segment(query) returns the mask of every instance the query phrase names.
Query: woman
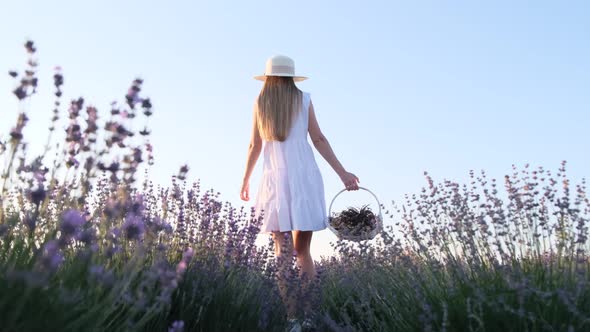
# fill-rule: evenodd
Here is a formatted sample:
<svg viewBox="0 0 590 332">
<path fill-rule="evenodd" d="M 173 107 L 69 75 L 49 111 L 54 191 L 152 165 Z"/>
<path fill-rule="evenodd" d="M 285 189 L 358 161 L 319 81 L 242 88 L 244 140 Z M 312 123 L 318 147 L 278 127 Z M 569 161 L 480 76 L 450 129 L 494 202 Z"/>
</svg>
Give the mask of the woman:
<svg viewBox="0 0 590 332">
<path fill-rule="evenodd" d="M 323 181 L 307 137 L 308 133 L 316 149 L 338 175 L 348 190 L 358 190 L 359 179 L 343 167 L 336 157 L 328 141 L 320 130 L 309 94 L 298 89 L 294 82 L 303 80 L 307 78 L 295 75 L 293 60 L 285 56 L 277 55 L 267 60 L 265 74 L 254 78 L 264 81 L 264 85 L 254 105 L 252 134 L 248 152 L 247 164 L 240 195 L 242 200 L 249 201 L 249 180 L 254 166 L 263 148 L 264 152 L 263 172 L 255 203 L 257 216 L 263 215 L 261 233 L 272 233 L 279 270 L 278 279 L 282 297 L 287 309 L 289 322 L 297 331 L 297 300 L 288 293 L 285 272 L 290 269 L 292 254 L 294 248 L 303 286 L 308 285 L 316 275 L 314 263 L 310 254 L 310 245 L 313 232 L 327 228 L 327 217 Z M 304 325 L 311 323 L 309 304 L 305 309 Z"/>
</svg>

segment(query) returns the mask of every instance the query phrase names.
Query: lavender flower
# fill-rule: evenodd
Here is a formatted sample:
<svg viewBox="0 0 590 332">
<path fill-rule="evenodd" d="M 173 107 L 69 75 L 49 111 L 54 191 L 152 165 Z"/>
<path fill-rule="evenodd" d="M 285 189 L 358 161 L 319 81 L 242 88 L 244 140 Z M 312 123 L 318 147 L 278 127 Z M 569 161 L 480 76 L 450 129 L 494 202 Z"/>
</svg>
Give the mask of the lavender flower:
<svg viewBox="0 0 590 332">
<path fill-rule="evenodd" d="M 168 332 L 183 332 L 184 330 L 184 321 L 180 320 L 181 321 L 174 321 L 171 326 L 168 330 Z"/>
<path fill-rule="evenodd" d="M 27 196 L 32 203 L 36 205 L 39 205 L 46 197 L 46 192 L 44 187 L 40 184 L 35 187 L 35 189 L 31 189 L 27 190 Z"/>
<path fill-rule="evenodd" d="M 89 267 L 89 278 L 97 281 L 106 287 L 110 287 L 115 283 L 115 278 L 113 272 L 109 270 L 106 270 L 104 266 L 98 265 L 93 265 Z"/>
<path fill-rule="evenodd" d="M 92 228 L 87 228 L 77 234 L 76 239 L 81 242 L 87 245 L 91 244 L 95 241 L 96 237 L 96 233 L 94 229 Z"/>
<path fill-rule="evenodd" d="M 152 232 L 156 233 L 156 234 L 162 231 L 165 231 L 166 233 L 170 233 L 168 231 L 168 227 L 170 227 L 170 232 L 172 227 L 158 216 L 156 216 L 151 219 L 151 221 L 147 223 Z"/>
<path fill-rule="evenodd" d="M 82 213 L 73 209 L 65 211 L 62 215 L 61 219 L 62 221 L 60 225 L 60 230 L 63 236 L 67 237 L 71 237 L 77 234 L 81 226 L 85 223 L 85 219 Z"/>
<path fill-rule="evenodd" d="M 145 230 L 145 226 L 142 218 L 134 214 L 128 214 L 122 227 L 125 237 L 129 240 L 139 240 L 143 235 Z"/>
<path fill-rule="evenodd" d="M 117 242 L 119 239 L 121 235 L 121 229 L 115 227 L 110 230 L 108 234 L 108 239 L 109 239 L 114 242 Z"/>
<path fill-rule="evenodd" d="M 178 179 L 183 180 L 185 180 L 189 169 L 188 165 L 184 164 L 186 165 L 181 166 L 179 171 L 178 178 Z"/>
<path fill-rule="evenodd" d="M 63 262 L 64 258 L 59 248 L 58 242 L 52 239 L 43 245 L 42 251 L 39 262 L 40 266 L 47 271 L 51 272 L 55 272 Z"/>
<path fill-rule="evenodd" d="M 143 195 L 139 194 L 134 197 L 129 210 L 132 214 L 137 215 L 142 215 L 144 210 L 145 210 L 144 201 Z"/>
<path fill-rule="evenodd" d="M 37 225 L 37 218 L 31 213 L 27 213 L 23 219 L 23 223 L 26 225 L 29 230 L 29 232 L 34 232 Z"/>
<path fill-rule="evenodd" d="M 141 85 L 143 84 L 143 80 L 138 78 L 132 82 L 132 86 L 129 89 L 126 95 L 126 99 L 127 103 L 131 109 L 134 109 L 136 104 L 142 102 L 143 100 L 139 95 L 140 90 L 141 92 Z"/>
<path fill-rule="evenodd" d="M 36 48 L 33 41 L 31 40 L 27 40 L 25 44 L 25 47 L 28 53 L 31 54 L 35 53 L 36 52 Z"/>
<path fill-rule="evenodd" d="M 110 218 L 116 218 L 121 215 L 122 215 L 123 211 L 123 207 L 120 201 L 114 198 L 108 198 L 105 203 L 104 212 L 105 215 Z M 99 169 L 103 170 L 105 170 L 101 168 L 101 164 L 99 161 L 98 165 Z M 116 172 L 116 170 L 112 170 L 110 171 Z M 118 164 L 117 167 L 118 169 Z"/>
</svg>

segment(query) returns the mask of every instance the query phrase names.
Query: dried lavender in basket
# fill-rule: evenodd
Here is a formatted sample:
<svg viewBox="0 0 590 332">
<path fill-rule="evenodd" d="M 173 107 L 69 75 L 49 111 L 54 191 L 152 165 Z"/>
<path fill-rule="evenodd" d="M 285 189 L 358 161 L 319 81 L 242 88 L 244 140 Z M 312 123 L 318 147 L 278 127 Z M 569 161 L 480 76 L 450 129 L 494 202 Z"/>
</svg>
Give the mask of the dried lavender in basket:
<svg viewBox="0 0 590 332">
<path fill-rule="evenodd" d="M 352 207 L 347 208 L 339 213 L 334 213 L 329 220 L 331 226 L 342 236 L 362 236 L 368 234 L 374 230 L 377 226 L 378 221 L 375 215 L 367 205 L 363 205 L 360 209 Z"/>
</svg>

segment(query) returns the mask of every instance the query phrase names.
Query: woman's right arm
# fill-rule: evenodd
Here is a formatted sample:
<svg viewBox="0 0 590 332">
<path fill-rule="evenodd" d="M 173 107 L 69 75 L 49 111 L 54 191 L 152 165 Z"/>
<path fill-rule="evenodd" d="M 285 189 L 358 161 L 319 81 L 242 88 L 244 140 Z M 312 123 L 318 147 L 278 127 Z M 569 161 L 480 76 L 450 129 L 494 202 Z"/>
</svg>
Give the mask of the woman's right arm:
<svg viewBox="0 0 590 332">
<path fill-rule="evenodd" d="M 316 118 L 312 102 L 310 100 L 309 113 L 309 118 L 308 131 L 312 141 L 316 149 L 334 170 L 338 175 L 348 190 L 358 190 L 358 182 L 360 182 L 357 176 L 352 173 L 346 171 L 335 155 L 327 139 L 322 133 Z"/>
</svg>

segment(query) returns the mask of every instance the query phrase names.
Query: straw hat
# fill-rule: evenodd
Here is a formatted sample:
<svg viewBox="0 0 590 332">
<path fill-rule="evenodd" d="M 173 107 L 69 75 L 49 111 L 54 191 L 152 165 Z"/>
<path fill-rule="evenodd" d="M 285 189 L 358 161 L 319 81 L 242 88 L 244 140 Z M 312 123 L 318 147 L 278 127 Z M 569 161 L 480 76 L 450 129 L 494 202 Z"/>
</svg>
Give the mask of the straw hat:
<svg viewBox="0 0 590 332">
<path fill-rule="evenodd" d="M 294 61 L 290 58 L 286 56 L 282 55 L 276 55 L 269 58 L 266 62 L 266 67 L 264 75 L 255 76 L 254 78 L 261 81 L 265 80 L 266 76 L 279 76 L 292 77 L 295 82 L 303 81 L 308 77 L 300 76 L 296 76 L 294 68 Z"/>
</svg>

